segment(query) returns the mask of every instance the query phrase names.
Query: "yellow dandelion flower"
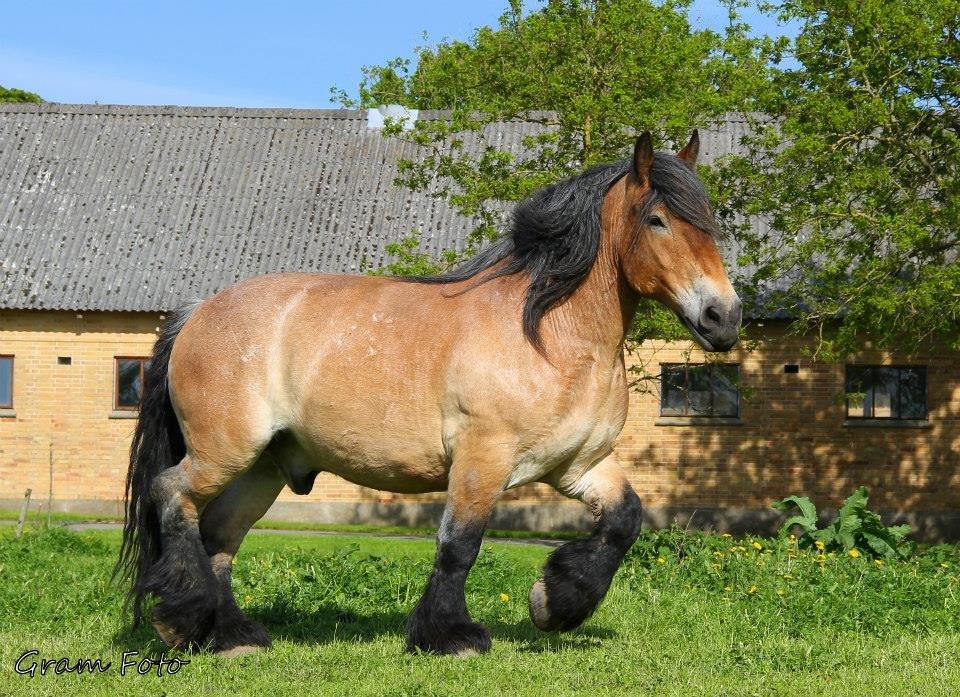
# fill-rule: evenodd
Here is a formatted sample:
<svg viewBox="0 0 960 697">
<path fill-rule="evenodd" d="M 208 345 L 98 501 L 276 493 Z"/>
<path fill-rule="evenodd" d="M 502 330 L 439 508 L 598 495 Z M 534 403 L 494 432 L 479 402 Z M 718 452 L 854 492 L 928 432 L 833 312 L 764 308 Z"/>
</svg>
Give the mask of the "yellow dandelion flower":
<svg viewBox="0 0 960 697">
<path fill-rule="evenodd" d="M 732 538 L 732 535 L 729 533 L 724 533 L 720 536 L 723 538 L 728 539 Z"/>
<path fill-rule="evenodd" d="M 503 602 L 508 602 L 510 599 L 509 595 L 505 593 L 500 593 L 499 595 L 499 599 Z"/>
<path fill-rule="evenodd" d="M 723 592 L 730 592 L 732 591 L 732 587 L 730 586 L 725 586 L 723 590 L 725 591 Z"/>
<path fill-rule="evenodd" d="M 718 551 L 713 552 L 713 555 L 719 558 L 725 557 L 724 552 L 718 550 Z"/>
<path fill-rule="evenodd" d="M 944 569 L 949 568 L 949 564 L 945 562 L 941 562 L 939 566 Z"/>
<path fill-rule="evenodd" d="M 823 564 L 826 560 L 826 556 L 822 554 L 818 554 L 814 559 L 814 562 L 819 564 Z"/>
<path fill-rule="evenodd" d="M 856 548 L 852 548 L 848 551 L 848 555 L 853 558 L 857 558 L 861 556 L 861 555 L 860 551 Z"/>
<path fill-rule="evenodd" d="M 721 569 L 721 565 L 719 563 L 715 563 L 710 566 L 715 570 L 719 570 Z"/>
<path fill-rule="evenodd" d="M 753 594 L 757 592 L 758 589 L 756 585 L 752 585 L 749 589 L 748 592 L 749 594 Z"/>
<path fill-rule="evenodd" d="M 763 549 L 763 545 L 761 543 L 757 542 L 753 542 L 751 546 L 756 550 L 758 551 Z"/>
<path fill-rule="evenodd" d="M 782 575 L 783 579 L 788 580 L 793 580 L 794 578 L 791 574 L 787 573 Z"/>
<path fill-rule="evenodd" d="M 782 597 L 786 594 L 786 590 L 781 588 L 779 588 L 775 591 L 777 595 Z"/>
<path fill-rule="evenodd" d="M 790 534 L 788 539 L 789 539 L 790 542 L 796 542 L 797 537 L 793 534 Z"/>
<path fill-rule="evenodd" d="M 825 548 L 825 544 L 820 540 L 816 540 L 814 543 L 815 547 L 819 550 L 824 550 Z"/>
<path fill-rule="evenodd" d="M 661 556 L 657 558 L 656 562 L 661 565 L 663 565 L 667 563 L 667 559 Z"/>
<path fill-rule="evenodd" d="M 884 565 L 884 561 L 881 559 L 876 559 L 875 558 L 874 563 L 877 567 L 880 567 Z"/>
</svg>

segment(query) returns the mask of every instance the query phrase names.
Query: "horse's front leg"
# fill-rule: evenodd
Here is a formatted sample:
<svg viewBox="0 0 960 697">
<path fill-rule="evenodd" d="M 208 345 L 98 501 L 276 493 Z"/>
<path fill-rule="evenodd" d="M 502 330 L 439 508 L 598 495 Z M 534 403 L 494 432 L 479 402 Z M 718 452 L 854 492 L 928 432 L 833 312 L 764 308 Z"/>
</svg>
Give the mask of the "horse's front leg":
<svg viewBox="0 0 960 697">
<path fill-rule="evenodd" d="M 639 534 L 642 516 L 639 498 L 627 481 L 615 456 L 611 454 L 581 476 L 570 477 L 568 473 L 560 474 L 551 483 L 563 494 L 581 500 L 590 507 L 596 519 L 596 526 L 590 537 L 569 542 L 559 547 L 548 559 L 541 578 L 532 586 L 529 596 L 530 615 L 535 625 L 543 631 L 567 631 L 577 628 L 592 614 L 606 595 L 614 575 L 628 550 Z"/>
<path fill-rule="evenodd" d="M 450 473 L 447 501 L 437 538 L 437 550 L 434 567 L 424 594 L 408 620 L 407 627 L 407 651 L 465 655 L 490 651 L 490 634 L 484 626 L 473 622 L 466 607 L 465 580 L 476 559 L 491 511 L 505 484 L 510 471 L 504 459 L 498 459 L 491 451 L 484 452 L 482 448 L 469 448 L 469 454 L 461 450 L 455 457 Z"/>
</svg>

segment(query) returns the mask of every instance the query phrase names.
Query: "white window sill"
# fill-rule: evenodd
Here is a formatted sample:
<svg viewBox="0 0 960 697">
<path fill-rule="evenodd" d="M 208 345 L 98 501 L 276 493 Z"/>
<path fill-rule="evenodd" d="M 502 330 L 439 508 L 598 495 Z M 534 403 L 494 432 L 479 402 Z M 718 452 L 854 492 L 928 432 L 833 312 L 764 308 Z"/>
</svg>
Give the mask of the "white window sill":
<svg viewBox="0 0 960 697">
<path fill-rule="evenodd" d="M 108 418 L 113 419 L 137 419 L 140 413 L 136 410 L 115 410 L 111 411 Z"/>
<path fill-rule="evenodd" d="M 740 418 L 726 417 L 680 416 L 660 416 L 655 421 L 655 425 L 660 426 L 708 426 L 717 427 L 742 426 L 743 422 Z"/>
<path fill-rule="evenodd" d="M 16 413 L 15 409 L 11 408 L 0 408 L 0 418 L 9 417 L 16 417 Z"/>
<path fill-rule="evenodd" d="M 846 427 L 875 428 L 931 428 L 931 423 L 925 419 L 891 419 L 887 418 L 871 419 L 863 418 L 865 419 L 847 419 L 842 423 Z"/>
</svg>

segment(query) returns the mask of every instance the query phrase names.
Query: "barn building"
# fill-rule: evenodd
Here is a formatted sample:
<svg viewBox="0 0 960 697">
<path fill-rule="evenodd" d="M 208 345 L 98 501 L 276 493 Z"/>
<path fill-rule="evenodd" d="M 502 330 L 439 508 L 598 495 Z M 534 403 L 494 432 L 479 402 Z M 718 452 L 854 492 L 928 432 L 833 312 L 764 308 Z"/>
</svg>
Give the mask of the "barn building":
<svg viewBox="0 0 960 697">
<path fill-rule="evenodd" d="M 414 156 L 413 146 L 382 135 L 379 111 L 203 108 L 0 104 L 0 507 L 15 508 L 29 487 L 35 500 L 56 510 L 118 515 L 144 363 L 168 311 L 256 274 L 289 270 L 362 273 L 390 261 L 386 246 L 418 229 L 423 252 L 461 247 L 473 225 L 438 198 L 394 186 L 398 159 Z M 703 355 L 689 343 L 649 342 L 627 360 L 654 373 L 648 389 L 634 391 L 618 450 L 652 525 L 683 524 L 727 530 L 762 529 L 777 520 L 768 503 L 790 494 L 807 494 L 821 506 L 834 507 L 860 483 L 871 488 L 871 506 L 893 518 L 909 520 L 923 537 L 957 537 L 960 528 L 960 356 L 944 350 L 909 356 L 869 350 L 841 365 L 807 359 L 803 339 L 786 335 L 784 322 L 770 318 L 749 323 L 750 345 L 737 348 L 718 367 L 702 367 Z M 369 490 L 322 473 L 309 497 L 284 491 L 269 517 L 323 522 L 431 524 L 438 520 L 444 495 L 404 496 Z M 492 526 L 540 529 L 583 526 L 590 522 L 581 504 L 564 500 L 543 485 L 528 485 L 505 493 Z M 704 134 L 701 155 L 707 162 L 734 149 L 746 124 L 733 117 Z M 491 128 L 467 147 L 518 147 L 534 126 L 510 122 Z"/>
</svg>

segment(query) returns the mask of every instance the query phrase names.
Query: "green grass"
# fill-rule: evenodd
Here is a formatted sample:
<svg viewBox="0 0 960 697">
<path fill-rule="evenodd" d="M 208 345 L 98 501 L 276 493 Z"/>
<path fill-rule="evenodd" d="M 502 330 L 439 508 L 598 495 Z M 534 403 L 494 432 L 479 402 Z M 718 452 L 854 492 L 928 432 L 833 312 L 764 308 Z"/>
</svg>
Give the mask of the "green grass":
<svg viewBox="0 0 960 697">
<path fill-rule="evenodd" d="M 119 594 L 108 582 L 119 539 L 117 531 L 76 533 L 54 528 L 35 530 L 15 541 L 12 529 L 0 529 L 0 693 L 41 695 L 158 694 L 354 694 L 664 694 L 687 695 L 850 694 L 854 695 L 955 694 L 960 690 L 960 578 L 960 555 L 955 547 L 932 547 L 906 560 L 877 564 L 867 557 L 818 557 L 785 541 L 665 533 L 645 534 L 631 552 L 600 611 L 579 631 L 559 637 L 537 633 L 528 620 L 525 595 L 550 549 L 542 546 L 486 543 L 468 582 L 468 601 L 475 618 L 490 627 L 495 643 L 491 655 L 466 659 L 406 655 L 403 651 L 403 622 L 428 577 L 434 548 L 430 541 L 364 537 L 250 536 L 238 559 L 234 583 L 239 602 L 274 633 L 275 646 L 267 652 L 232 660 L 197 654 L 175 675 L 119 676 L 120 653 L 127 650 L 156 656 L 163 648 L 149 629 L 129 630 L 121 614 Z M 102 657 L 115 665 L 103 675 L 17 676 L 12 669 L 17 656 L 34 647 L 45 658 Z"/>
</svg>

